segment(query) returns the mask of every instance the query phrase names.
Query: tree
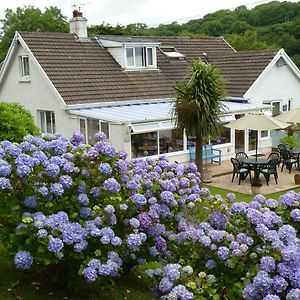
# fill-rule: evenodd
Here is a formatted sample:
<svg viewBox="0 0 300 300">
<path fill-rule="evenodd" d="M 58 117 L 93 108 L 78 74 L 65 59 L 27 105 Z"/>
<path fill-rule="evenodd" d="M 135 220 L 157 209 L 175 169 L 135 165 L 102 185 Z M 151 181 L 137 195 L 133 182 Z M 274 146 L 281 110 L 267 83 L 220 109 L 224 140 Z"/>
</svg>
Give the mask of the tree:
<svg viewBox="0 0 300 300">
<path fill-rule="evenodd" d="M 219 120 L 222 110 L 221 101 L 224 96 L 224 82 L 222 77 L 217 68 L 200 60 L 196 60 L 191 63 L 190 77 L 187 82 L 180 82 L 175 85 L 176 99 L 173 112 L 176 119 L 176 127 L 181 131 L 185 130 L 186 134 L 189 136 L 196 136 L 196 163 L 200 172 L 203 170 L 202 148 L 204 139 L 219 132 L 221 124 Z"/>
<path fill-rule="evenodd" d="M 14 11 L 11 9 L 5 9 L 5 18 L 0 20 L 2 24 L 2 31 L 0 35 L 1 40 L 0 47 L 0 61 L 4 59 L 13 37 L 16 31 L 24 31 L 59 32 L 69 32 L 69 26 L 66 18 L 57 7 L 52 7 L 46 8 L 44 13 L 39 9 L 32 6 L 24 6 L 23 8 L 19 7 Z"/>
<path fill-rule="evenodd" d="M 21 142 L 24 136 L 28 134 L 35 135 L 39 135 L 40 131 L 38 127 L 35 126 L 33 118 L 29 111 L 27 110 L 21 105 L 17 103 L 12 103 L 0 102 L 0 141 L 4 140 L 8 140 L 12 142 Z"/>
</svg>

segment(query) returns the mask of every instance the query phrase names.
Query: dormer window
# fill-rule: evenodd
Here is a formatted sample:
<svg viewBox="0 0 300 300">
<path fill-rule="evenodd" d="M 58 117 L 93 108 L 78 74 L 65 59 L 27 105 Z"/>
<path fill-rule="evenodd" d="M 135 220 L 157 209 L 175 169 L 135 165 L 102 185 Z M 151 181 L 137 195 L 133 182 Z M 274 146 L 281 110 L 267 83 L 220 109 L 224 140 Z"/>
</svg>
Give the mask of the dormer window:
<svg viewBox="0 0 300 300">
<path fill-rule="evenodd" d="M 154 62 L 155 58 L 154 57 L 155 48 L 151 47 L 146 47 L 136 46 L 132 47 L 130 46 L 126 46 L 126 66 L 129 67 L 137 68 L 150 67 L 154 68 L 155 67 Z"/>
</svg>

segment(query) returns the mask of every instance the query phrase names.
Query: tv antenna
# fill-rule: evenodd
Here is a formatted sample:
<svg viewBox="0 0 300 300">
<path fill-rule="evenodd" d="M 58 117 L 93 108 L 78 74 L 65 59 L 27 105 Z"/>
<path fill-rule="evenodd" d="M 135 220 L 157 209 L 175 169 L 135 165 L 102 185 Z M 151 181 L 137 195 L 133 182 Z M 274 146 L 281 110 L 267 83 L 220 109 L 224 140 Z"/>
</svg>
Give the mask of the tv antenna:
<svg viewBox="0 0 300 300">
<path fill-rule="evenodd" d="M 91 2 L 84 2 L 86 3 L 73 4 L 70 6 L 77 8 L 78 12 L 80 12 L 82 7 L 84 7 L 86 5 L 91 4 Z"/>
</svg>

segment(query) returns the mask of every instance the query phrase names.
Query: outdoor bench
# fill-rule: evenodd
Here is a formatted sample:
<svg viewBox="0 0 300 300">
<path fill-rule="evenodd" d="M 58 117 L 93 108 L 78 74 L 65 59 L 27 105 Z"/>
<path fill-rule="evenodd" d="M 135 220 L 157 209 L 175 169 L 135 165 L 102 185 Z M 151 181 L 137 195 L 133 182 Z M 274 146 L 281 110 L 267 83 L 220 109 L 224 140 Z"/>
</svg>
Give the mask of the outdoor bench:
<svg viewBox="0 0 300 300">
<path fill-rule="evenodd" d="M 219 164 L 221 164 L 221 155 L 222 151 L 218 149 L 213 149 L 213 145 L 212 144 L 202 145 L 202 158 L 204 162 L 210 160 L 211 163 L 215 162 Z M 191 145 L 189 148 L 190 160 L 191 161 L 195 161 L 195 146 Z"/>
</svg>

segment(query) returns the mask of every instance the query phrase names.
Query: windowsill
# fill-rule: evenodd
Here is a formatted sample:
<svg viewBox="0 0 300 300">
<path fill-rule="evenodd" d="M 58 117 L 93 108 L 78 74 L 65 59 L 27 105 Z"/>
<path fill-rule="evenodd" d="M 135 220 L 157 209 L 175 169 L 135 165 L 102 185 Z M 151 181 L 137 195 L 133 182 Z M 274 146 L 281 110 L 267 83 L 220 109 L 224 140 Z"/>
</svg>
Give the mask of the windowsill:
<svg viewBox="0 0 300 300">
<path fill-rule="evenodd" d="M 23 77 L 19 78 L 19 82 L 30 82 L 31 81 L 31 77 L 29 76 L 25 77 Z"/>
<path fill-rule="evenodd" d="M 125 66 L 124 70 L 130 72 L 145 71 L 158 71 L 158 68 L 154 67 L 127 67 Z"/>
</svg>

